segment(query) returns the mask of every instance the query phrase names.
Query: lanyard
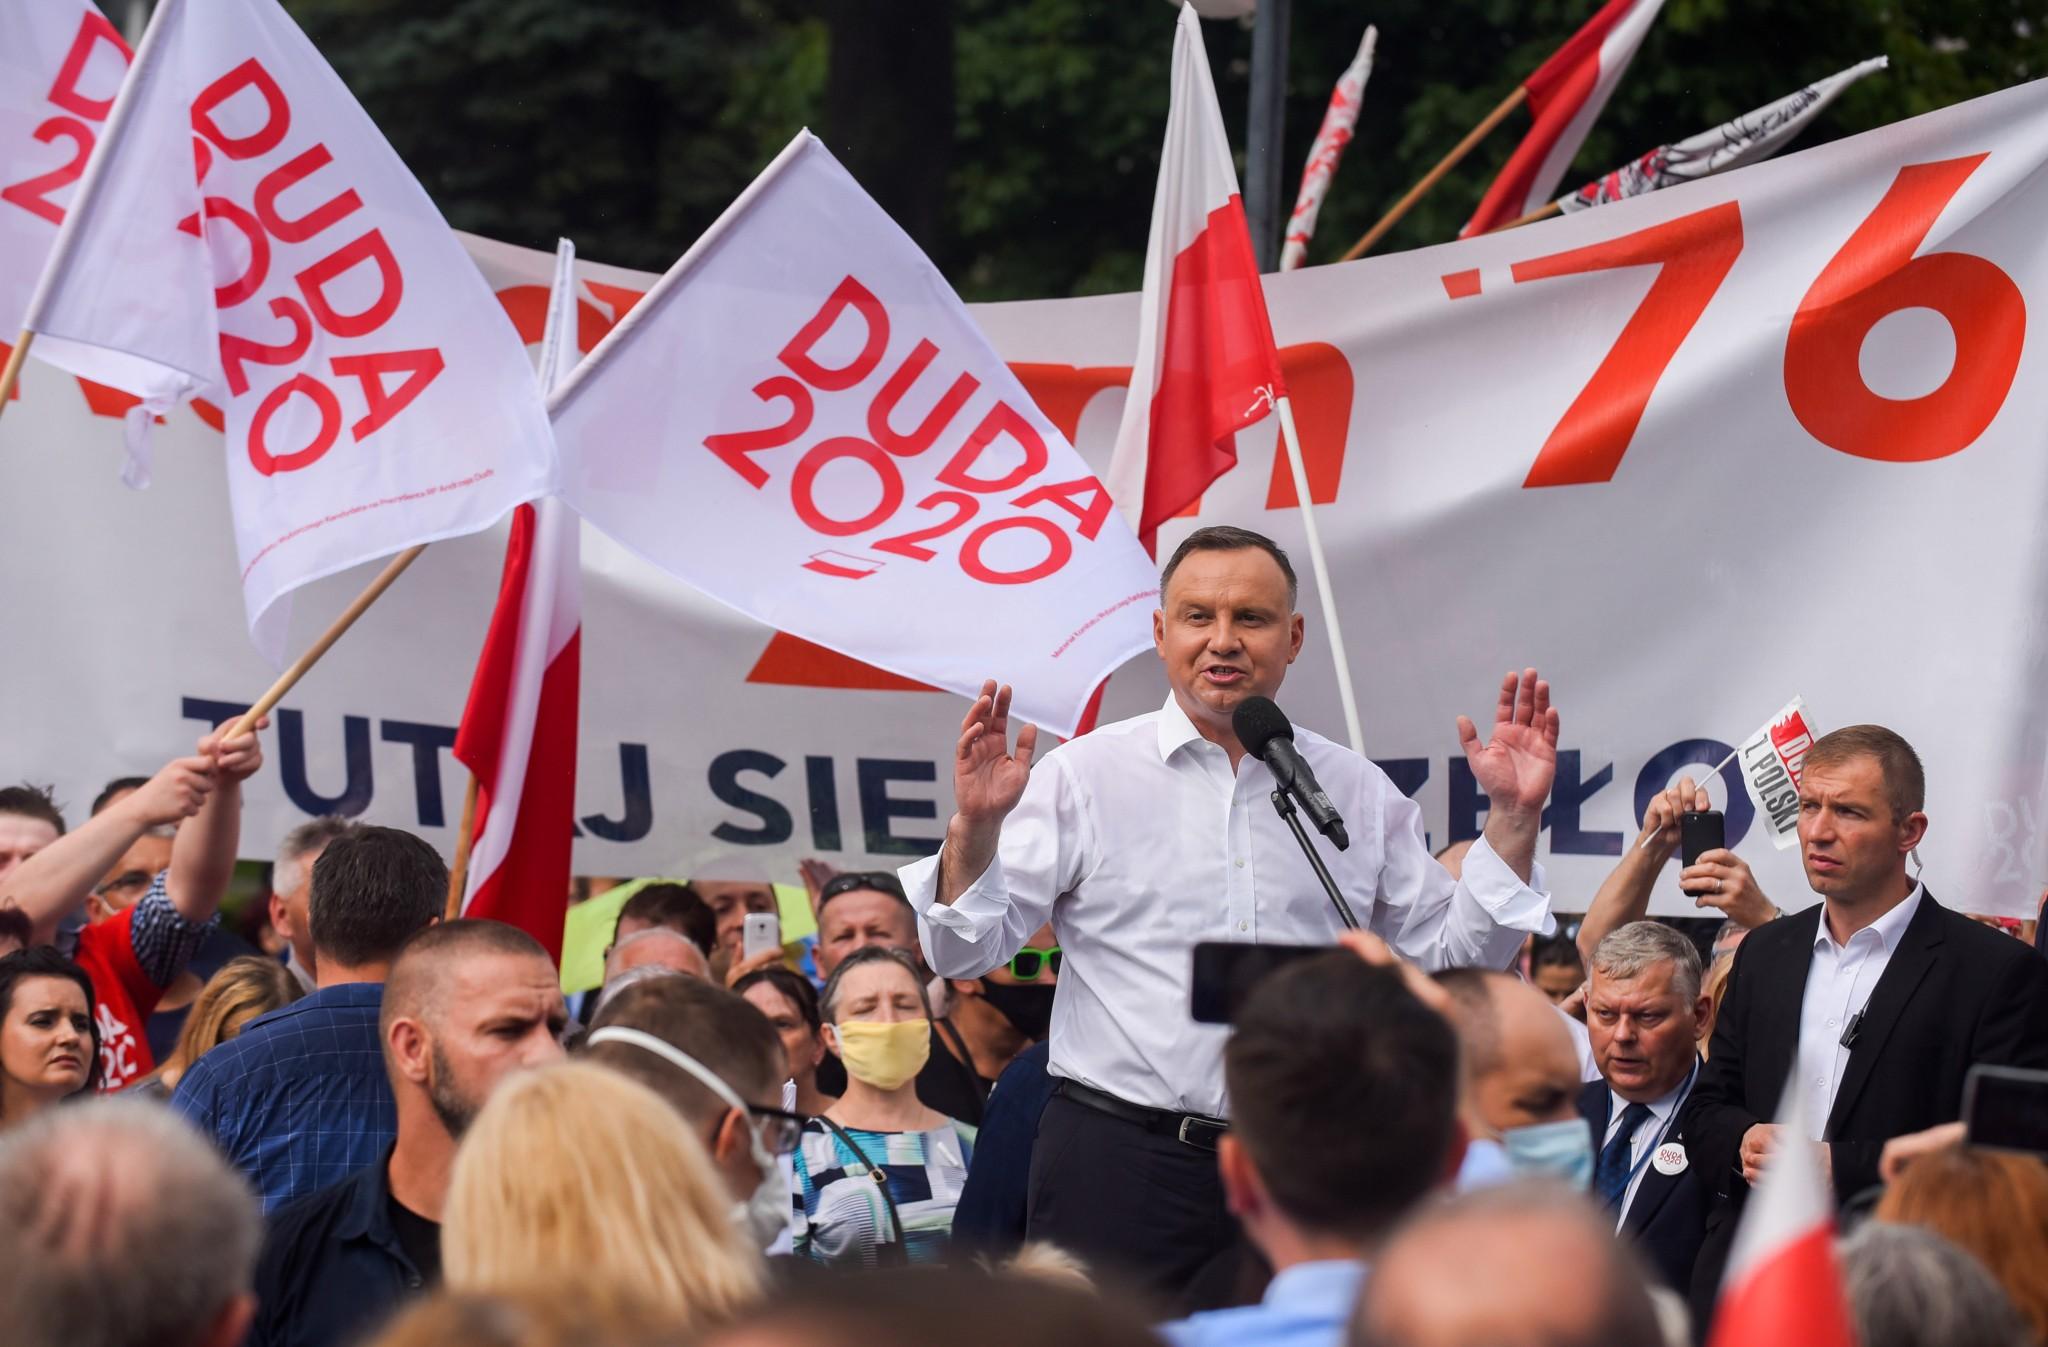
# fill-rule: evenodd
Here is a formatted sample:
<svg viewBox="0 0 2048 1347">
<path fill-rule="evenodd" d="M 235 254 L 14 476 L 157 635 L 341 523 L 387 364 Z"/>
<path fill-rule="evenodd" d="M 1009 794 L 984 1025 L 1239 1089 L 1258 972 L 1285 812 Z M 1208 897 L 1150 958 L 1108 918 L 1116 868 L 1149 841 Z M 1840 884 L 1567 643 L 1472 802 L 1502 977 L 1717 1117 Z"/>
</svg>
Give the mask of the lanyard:
<svg viewBox="0 0 2048 1347">
<path fill-rule="evenodd" d="M 1684 1089 L 1677 1095 L 1670 1113 L 1651 1145 L 1645 1149 L 1642 1158 L 1631 1165 L 1628 1175 L 1628 1181 L 1623 1190 L 1623 1203 L 1625 1209 L 1629 1187 L 1633 1187 L 1642 1171 L 1652 1160 L 1665 1141 L 1676 1122 L 1698 1074 L 1700 1063 L 1696 1056 L 1695 1064 L 1687 1079 Z"/>
</svg>

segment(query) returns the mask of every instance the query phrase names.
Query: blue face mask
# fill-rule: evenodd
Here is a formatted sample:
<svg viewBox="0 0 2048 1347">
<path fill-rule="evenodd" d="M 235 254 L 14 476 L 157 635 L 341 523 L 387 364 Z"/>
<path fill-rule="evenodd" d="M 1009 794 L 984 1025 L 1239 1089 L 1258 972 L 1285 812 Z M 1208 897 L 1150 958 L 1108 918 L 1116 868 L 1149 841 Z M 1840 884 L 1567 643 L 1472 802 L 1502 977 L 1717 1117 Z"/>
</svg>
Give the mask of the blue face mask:
<svg viewBox="0 0 2048 1347">
<path fill-rule="evenodd" d="M 1522 1175 L 1542 1175 L 1558 1179 L 1577 1189 L 1588 1189 L 1593 1175 L 1595 1159 L 1589 1126 L 1581 1119 L 1575 1118 L 1569 1120 L 1510 1129 L 1503 1132 L 1501 1141 L 1515 1170 Z"/>
</svg>

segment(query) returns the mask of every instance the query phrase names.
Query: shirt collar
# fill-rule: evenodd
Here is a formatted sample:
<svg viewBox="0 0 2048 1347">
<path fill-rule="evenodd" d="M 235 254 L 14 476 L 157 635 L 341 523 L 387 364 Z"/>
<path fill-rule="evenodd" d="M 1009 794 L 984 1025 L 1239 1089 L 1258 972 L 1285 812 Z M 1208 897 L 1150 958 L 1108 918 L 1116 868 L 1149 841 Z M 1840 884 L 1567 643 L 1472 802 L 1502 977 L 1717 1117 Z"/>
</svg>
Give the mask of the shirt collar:
<svg viewBox="0 0 2048 1347">
<path fill-rule="evenodd" d="M 366 1239 L 379 1248 L 394 1250 L 398 1242 L 389 1217 L 390 1189 L 388 1171 L 396 1144 L 385 1149 L 377 1161 L 344 1181 L 349 1189 L 341 1216 L 335 1227 L 336 1237 L 341 1240 Z"/>
<path fill-rule="evenodd" d="M 1282 1270 L 1274 1275 L 1262 1300 L 1263 1305 L 1310 1313 L 1326 1312 L 1340 1321 L 1348 1319 L 1367 1272 L 1367 1266 L 1362 1260 L 1337 1259 L 1300 1263 Z"/>
<path fill-rule="evenodd" d="M 1694 1076 L 1690 1070 L 1687 1077 L 1665 1095 L 1647 1105 L 1654 1121 L 1661 1125 L 1669 1120 L 1683 1099 Z M 1610 1119 L 1617 1119 L 1631 1102 L 1623 1098 L 1610 1087 Z"/>
<path fill-rule="evenodd" d="M 1181 748 L 1191 742 L 1201 740 L 1202 736 L 1179 704 L 1173 692 L 1169 690 L 1158 720 L 1159 750 L 1162 762 L 1168 761 Z"/>
<path fill-rule="evenodd" d="M 1895 952 L 1902 937 L 1917 911 L 1924 893 L 1924 886 L 1917 882 L 1907 898 L 1879 917 L 1864 929 L 1873 933 L 1881 948 L 1888 954 Z M 1828 924 L 1825 906 L 1822 907 L 1815 940 L 1815 948 L 1819 949 L 1824 945 L 1838 949 L 1845 948 L 1835 943 Z M 1853 942 L 1864 932 L 1860 931 L 1849 938 Z"/>
</svg>

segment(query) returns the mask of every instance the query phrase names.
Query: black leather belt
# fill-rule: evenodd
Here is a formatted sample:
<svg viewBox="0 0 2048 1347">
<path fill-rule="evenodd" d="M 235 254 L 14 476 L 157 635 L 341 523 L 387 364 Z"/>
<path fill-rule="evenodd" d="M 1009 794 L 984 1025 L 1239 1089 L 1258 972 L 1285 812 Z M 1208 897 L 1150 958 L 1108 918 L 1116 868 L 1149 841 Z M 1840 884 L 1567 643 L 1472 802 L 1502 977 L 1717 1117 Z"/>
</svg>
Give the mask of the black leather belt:
<svg viewBox="0 0 2048 1347">
<path fill-rule="evenodd" d="M 1230 1130 L 1226 1120 L 1203 1115 L 1182 1113 L 1139 1105 L 1064 1077 L 1056 1083 L 1055 1092 L 1093 1110 L 1134 1124 L 1151 1133 L 1169 1136 L 1182 1143 L 1206 1151 L 1216 1151 L 1218 1139 Z"/>
</svg>

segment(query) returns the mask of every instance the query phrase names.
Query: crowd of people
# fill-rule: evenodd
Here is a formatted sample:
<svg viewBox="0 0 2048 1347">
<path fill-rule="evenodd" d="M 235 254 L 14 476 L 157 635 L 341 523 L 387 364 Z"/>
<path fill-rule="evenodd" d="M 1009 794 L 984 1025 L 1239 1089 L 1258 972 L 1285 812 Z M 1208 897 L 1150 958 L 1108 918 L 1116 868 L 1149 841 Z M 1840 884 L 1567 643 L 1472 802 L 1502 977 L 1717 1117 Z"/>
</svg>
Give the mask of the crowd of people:
<svg viewBox="0 0 2048 1347">
<path fill-rule="evenodd" d="M 1535 850 L 1559 716 L 1535 670 L 1506 677 L 1490 738 L 1463 720 L 1458 735 L 1491 804 L 1483 836 L 1430 855 L 1417 808 L 1367 761 L 1301 728 L 1297 744 L 1356 836 L 1332 867 L 1365 928 L 1346 932 L 1264 798 L 1273 779 L 1229 727 L 1245 696 L 1271 694 L 1304 641 L 1290 564 L 1270 541 L 1237 529 L 1200 529 L 1164 567 L 1157 634 L 1171 692 L 1161 711 L 1093 731 L 1037 761 L 1030 727 L 1010 736 L 1006 690 L 991 685 L 966 716 L 955 752 L 955 812 L 942 851 L 895 874 L 804 866 L 816 937 L 750 954 L 744 920 L 777 902 L 765 878 L 649 882 L 620 905 L 598 988 L 569 997 L 547 948 L 511 925 L 445 917 L 449 870 L 430 844 L 400 829 L 318 818 L 277 841 L 259 950 L 219 921 L 239 850 L 242 784 L 263 768 L 260 734 L 214 733 L 151 777 L 114 780 L 77 827 L 36 787 L 0 789 L 0 1306 L 20 1347 L 578 1347 L 1086 1343 L 1684 1347 L 1709 1333 L 1735 1233 L 1756 1187 L 1793 1148 L 1815 1148 L 1838 1205 L 1840 1281 L 1864 1346 L 2048 1347 L 2048 1159 L 1974 1144 L 1960 1120 L 1972 1067 L 2048 1070 L 2048 959 L 2027 941 L 1937 902 L 1911 866 L 1929 819 L 1919 756 L 1892 730 L 1854 725 L 1812 746 L 1798 788 L 1806 893 L 1767 896 L 1734 850 L 1708 851 L 1675 880 L 1721 926 L 1707 940 L 1645 915 L 1704 791 L 1687 778 L 1656 797 L 1607 883 L 1580 904 L 1549 892 Z M 1196 942 L 1320 945 L 1256 981 L 1217 1026 L 1188 1013 Z M 1807 1133 L 1777 1125 L 1786 1091 L 1799 1091 Z"/>
</svg>

